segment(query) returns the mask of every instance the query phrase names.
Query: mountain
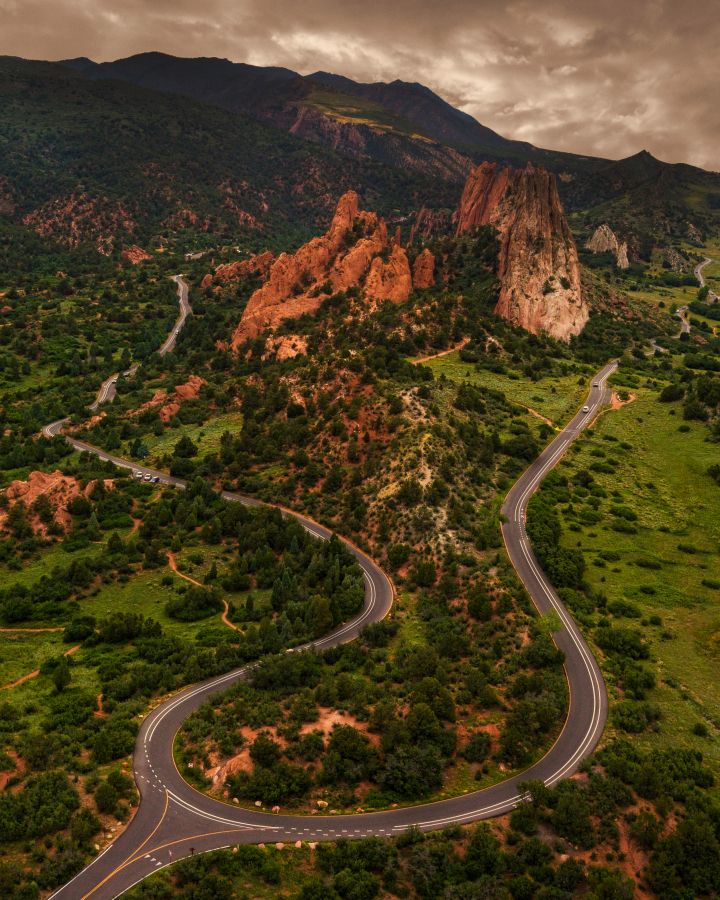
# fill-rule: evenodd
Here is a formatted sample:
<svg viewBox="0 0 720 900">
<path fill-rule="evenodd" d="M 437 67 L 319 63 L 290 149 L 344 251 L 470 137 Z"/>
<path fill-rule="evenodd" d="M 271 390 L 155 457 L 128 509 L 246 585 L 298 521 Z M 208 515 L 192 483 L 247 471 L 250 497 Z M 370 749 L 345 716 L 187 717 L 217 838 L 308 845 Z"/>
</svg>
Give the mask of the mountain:
<svg viewBox="0 0 720 900">
<path fill-rule="evenodd" d="M 178 95 L 148 90 L 116 80 L 90 80 L 78 73 L 88 61 L 76 60 L 73 69 L 55 64 L 0 58 L 0 218 L 70 247 L 91 245 L 106 254 L 122 246 L 206 233 L 230 236 L 234 242 L 241 235 L 249 249 L 292 246 L 312 235 L 327 218 L 340 194 L 353 188 L 374 208 L 396 219 L 409 215 L 430 195 L 441 207 L 454 202 L 458 189 L 450 184 L 378 164 L 368 159 L 350 160 L 330 150 L 300 140 L 262 122 Z M 279 69 L 272 77 L 285 78 Z"/>
<path fill-rule="evenodd" d="M 268 123 L 312 143 L 323 145 L 353 159 L 373 159 L 403 171 L 463 184 L 477 163 L 486 159 L 520 168 L 529 162 L 558 174 L 560 196 L 570 216 L 570 224 L 585 241 L 599 224 L 608 223 L 627 245 L 631 258 L 648 258 L 654 245 L 689 239 L 697 242 L 720 227 L 720 176 L 690 166 L 665 164 L 644 151 L 619 162 L 544 149 L 503 137 L 452 105 L 424 85 L 396 80 L 389 83 L 360 83 L 341 75 L 320 71 L 306 77 L 282 67 L 260 67 L 213 58 L 184 59 L 159 53 L 146 53 L 99 65 L 83 57 L 62 63 L 90 79 L 117 79 L 157 91 L 178 94 Z"/>
<path fill-rule="evenodd" d="M 606 162 L 595 171 L 567 179 L 562 187 L 563 198 L 575 228 L 589 236 L 599 225 L 608 224 L 621 241 L 627 242 L 630 257 L 648 259 L 653 247 L 673 241 L 689 241 L 699 243 L 720 228 L 720 174 L 706 171 L 686 164 L 668 164 L 657 159 L 644 150 L 626 159 Z"/>
<path fill-rule="evenodd" d="M 354 157 L 367 156 L 387 163 L 463 182 L 476 160 L 487 158 L 518 163 L 532 161 L 555 170 L 569 167 L 574 171 L 587 171 L 602 161 L 541 149 L 530 144 L 505 138 L 451 105 L 422 84 L 401 82 L 366 84 L 321 71 L 306 77 L 285 68 L 265 68 L 213 58 L 184 59 L 159 53 L 145 53 L 116 61 L 91 65 L 87 59 L 67 60 L 63 64 L 93 79 L 109 78 L 127 81 L 151 89 L 183 94 L 234 112 L 242 112 L 273 123 L 308 140 L 328 145 Z"/>
</svg>

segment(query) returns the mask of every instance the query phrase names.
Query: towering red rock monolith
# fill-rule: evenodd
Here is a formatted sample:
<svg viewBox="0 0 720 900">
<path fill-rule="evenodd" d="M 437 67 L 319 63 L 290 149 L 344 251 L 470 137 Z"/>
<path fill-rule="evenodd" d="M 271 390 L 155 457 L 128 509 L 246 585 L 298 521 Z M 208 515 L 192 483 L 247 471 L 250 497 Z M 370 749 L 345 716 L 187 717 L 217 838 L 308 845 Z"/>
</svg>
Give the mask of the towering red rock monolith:
<svg viewBox="0 0 720 900">
<path fill-rule="evenodd" d="M 577 250 L 558 195 L 555 178 L 546 170 L 529 165 L 523 170 L 500 168 L 494 163 L 484 162 L 470 174 L 465 186 L 458 211 L 457 235 L 482 225 L 491 224 L 499 231 L 498 275 L 501 287 L 496 312 L 509 321 L 534 333 L 544 331 L 558 339 L 567 340 L 581 331 L 590 315 L 582 291 Z"/>
<path fill-rule="evenodd" d="M 293 254 L 282 253 L 270 266 L 264 284 L 253 293 L 232 338 L 232 346 L 235 351 L 247 340 L 278 327 L 286 319 L 295 318 L 305 313 L 315 313 L 324 299 L 339 291 L 361 286 L 365 297 L 370 301 L 405 302 L 412 291 L 412 277 L 406 252 L 399 244 L 389 238 L 385 221 L 373 213 L 359 210 L 358 194 L 351 190 L 341 197 L 331 224 L 325 235 L 312 239 Z"/>
</svg>

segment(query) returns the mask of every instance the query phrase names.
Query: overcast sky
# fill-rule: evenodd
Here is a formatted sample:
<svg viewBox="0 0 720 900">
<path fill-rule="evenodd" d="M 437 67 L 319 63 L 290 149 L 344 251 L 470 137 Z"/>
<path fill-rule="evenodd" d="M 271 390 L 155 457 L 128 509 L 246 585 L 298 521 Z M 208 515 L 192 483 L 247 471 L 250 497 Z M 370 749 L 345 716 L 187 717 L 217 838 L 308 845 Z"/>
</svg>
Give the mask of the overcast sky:
<svg viewBox="0 0 720 900">
<path fill-rule="evenodd" d="M 529 141 L 539 146 L 618 158 L 646 149 L 663 160 L 688 162 L 720 170 L 720 9 L 717 0 L 440 0 L 433 2 L 406 0 L 115 0 L 0 0 L 0 53 L 50 60 L 85 55 L 102 62 L 153 49 L 183 56 L 217 56 L 260 65 L 281 65 L 306 73 L 322 69 L 365 81 L 402 79 L 421 82 L 505 136 Z"/>
</svg>

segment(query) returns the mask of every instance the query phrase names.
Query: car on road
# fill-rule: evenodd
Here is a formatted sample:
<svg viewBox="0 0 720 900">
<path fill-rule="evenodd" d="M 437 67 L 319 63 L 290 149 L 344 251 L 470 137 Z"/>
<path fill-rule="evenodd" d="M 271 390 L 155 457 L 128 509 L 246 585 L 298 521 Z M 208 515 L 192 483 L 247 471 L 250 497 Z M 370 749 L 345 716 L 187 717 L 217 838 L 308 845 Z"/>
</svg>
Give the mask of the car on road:
<svg viewBox="0 0 720 900">
<path fill-rule="evenodd" d="M 145 473 L 144 478 L 145 481 L 147 482 L 151 482 L 153 477 L 150 473 Z"/>
<path fill-rule="evenodd" d="M 134 477 L 137 479 L 142 480 L 143 478 L 143 474 L 142 472 L 138 470 L 133 473 Z"/>
<path fill-rule="evenodd" d="M 597 387 L 599 386 L 599 382 L 597 381 L 593 381 L 592 384 L 593 387 Z"/>
<path fill-rule="evenodd" d="M 588 405 L 584 405 L 586 406 L 583 406 L 582 411 L 583 413 L 587 413 L 590 411 L 590 407 Z"/>
</svg>

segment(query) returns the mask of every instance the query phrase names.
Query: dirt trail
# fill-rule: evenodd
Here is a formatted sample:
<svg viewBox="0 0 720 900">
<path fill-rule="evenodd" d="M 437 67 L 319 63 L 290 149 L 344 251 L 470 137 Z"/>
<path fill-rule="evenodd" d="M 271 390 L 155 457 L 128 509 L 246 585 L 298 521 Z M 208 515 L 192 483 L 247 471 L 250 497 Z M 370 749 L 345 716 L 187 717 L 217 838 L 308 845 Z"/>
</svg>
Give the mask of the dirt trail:
<svg viewBox="0 0 720 900">
<path fill-rule="evenodd" d="M 10 628 L 0 628 L 0 633 L 25 633 L 29 634 L 38 633 L 58 633 L 64 631 L 64 627 L 60 626 L 61 627 L 46 627 L 32 628 L 28 627 Z"/>
<path fill-rule="evenodd" d="M 536 410 L 528 406 L 523 407 L 532 415 L 545 423 L 551 427 L 556 429 L 556 425 L 553 421 Z"/>
<path fill-rule="evenodd" d="M 423 364 L 431 360 L 442 357 L 465 347 L 469 342 L 470 338 L 465 338 L 455 345 L 441 352 L 423 357 L 410 360 L 413 365 Z"/>
<path fill-rule="evenodd" d="M 13 688 L 27 681 L 36 677 L 40 674 L 40 668 L 24 675 L 10 683 L 0 686 L 0 690 Z M 80 649 L 81 645 L 77 645 L 65 651 L 63 655 L 67 657 L 71 655 Z"/>
<path fill-rule="evenodd" d="M 611 407 L 613 410 L 617 410 L 630 403 L 636 400 L 636 395 L 631 392 L 626 400 L 622 400 L 617 392 L 613 391 L 611 401 Z"/>
<path fill-rule="evenodd" d="M 172 551 L 168 551 L 168 562 L 170 567 L 175 574 L 189 582 L 199 587 L 204 587 L 202 583 L 178 570 L 176 558 Z M 220 617 L 223 624 L 232 629 L 238 631 L 238 627 L 229 620 L 228 616 L 229 610 L 229 606 L 225 598 L 221 598 L 224 605 L 224 610 Z"/>
</svg>

